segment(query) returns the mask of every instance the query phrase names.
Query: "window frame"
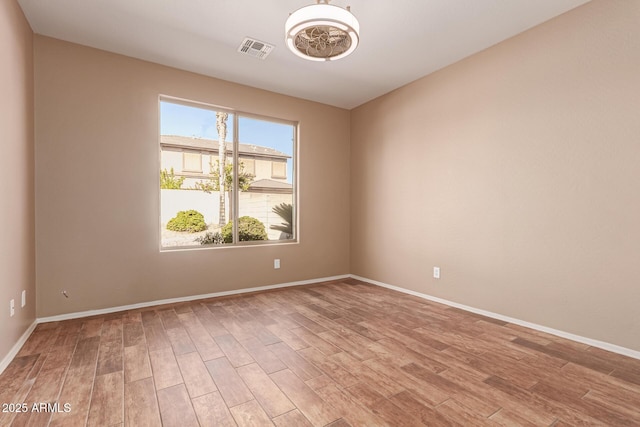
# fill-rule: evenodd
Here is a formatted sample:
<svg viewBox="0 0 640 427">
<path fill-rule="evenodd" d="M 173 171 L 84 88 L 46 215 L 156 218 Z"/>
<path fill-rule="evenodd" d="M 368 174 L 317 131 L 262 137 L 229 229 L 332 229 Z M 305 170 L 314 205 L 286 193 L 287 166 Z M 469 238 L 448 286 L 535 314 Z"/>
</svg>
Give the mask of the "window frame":
<svg viewBox="0 0 640 427">
<path fill-rule="evenodd" d="M 240 118 L 245 118 L 292 126 L 292 153 L 291 158 L 292 162 L 291 175 L 293 214 L 293 238 L 280 240 L 252 241 L 240 241 L 238 234 L 238 216 L 240 205 L 238 172 L 239 168 L 233 168 L 234 173 L 232 181 L 233 185 L 232 198 L 229 202 L 233 204 L 233 242 L 221 245 L 210 244 L 206 245 L 171 246 L 162 246 L 162 219 L 159 211 L 158 219 L 159 225 L 159 246 L 161 252 L 192 250 L 223 249 L 228 249 L 246 247 L 260 247 L 274 245 L 300 244 L 299 189 L 299 140 L 300 130 L 299 121 L 290 120 L 223 107 L 199 101 L 190 100 L 167 95 L 159 95 L 158 100 L 158 174 L 162 167 L 161 128 L 162 124 L 161 111 L 162 102 L 172 103 L 189 107 L 209 110 L 215 113 L 220 112 L 225 112 L 233 116 L 231 125 L 233 132 L 232 148 L 233 147 L 232 163 L 238 165 L 240 160 L 239 151 L 239 124 Z M 159 206 L 161 210 L 161 190 L 158 185 Z"/>
</svg>

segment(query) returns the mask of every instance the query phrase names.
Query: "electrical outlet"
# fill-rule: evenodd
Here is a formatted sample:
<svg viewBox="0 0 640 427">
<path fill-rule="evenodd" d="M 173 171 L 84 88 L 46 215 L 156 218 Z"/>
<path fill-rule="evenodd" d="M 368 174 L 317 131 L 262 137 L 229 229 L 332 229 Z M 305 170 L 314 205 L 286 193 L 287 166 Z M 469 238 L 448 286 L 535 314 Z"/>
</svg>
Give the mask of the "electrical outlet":
<svg viewBox="0 0 640 427">
<path fill-rule="evenodd" d="M 440 267 L 434 267 L 433 270 L 433 277 L 436 279 L 440 279 Z"/>
<path fill-rule="evenodd" d="M 274 269 L 280 269 L 280 259 L 274 259 Z"/>
<path fill-rule="evenodd" d="M 16 300 L 12 299 L 10 301 L 10 317 L 14 316 L 15 314 L 15 301 Z"/>
<path fill-rule="evenodd" d="M 26 290 L 23 290 L 21 296 L 21 307 L 25 307 L 26 305 Z"/>
</svg>

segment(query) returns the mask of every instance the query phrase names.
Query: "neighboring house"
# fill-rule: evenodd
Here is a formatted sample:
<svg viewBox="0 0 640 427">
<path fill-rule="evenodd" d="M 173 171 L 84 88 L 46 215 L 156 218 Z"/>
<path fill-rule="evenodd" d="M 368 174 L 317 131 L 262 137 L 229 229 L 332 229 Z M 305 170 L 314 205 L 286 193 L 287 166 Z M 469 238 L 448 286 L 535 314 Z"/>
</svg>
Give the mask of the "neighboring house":
<svg viewBox="0 0 640 427">
<path fill-rule="evenodd" d="M 270 225 L 282 224 L 282 218 L 273 212 L 273 208 L 282 203 L 293 204 L 293 189 L 288 172 L 287 163 L 292 156 L 268 147 L 240 143 L 238 157 L 244 168 L 244 172 L 251 175 L 253 179 L 249 188 L 238 195 L 240 216 L 246 215 L 259 219 L 266 227 L 270 240 L 277 240 L 282 236 L 279 231 L 270 229 Z M 174 176 L 185 178 L 181 189 L 194 189 L 197 182 L 209 180 L 211 176 L 211 164 L 214 168 L 218 159 L 218 141 L 202 138 L 167 135 L 161 135 L 161 169 L 169 171 L 173 168 Z M 218 224 L 219 202 L 217 193 L 207 194 L 201 191 L 162 190 L 161 205 L 161 224 L 165 224 L 181 210 L 195 209 L 203 214 L 208 224 Z M 227 162 L 233 162 L 232 143 L 226 143 Z"/>
<path fill-rule="evenodd" d="M 218 141 L 209 139 L 171 135 L 161 135 L 161 169 L 169 171 L 172 167 L 175 175 L 186 178 L 183 184 L 183 188 L 193 188 L 196 182 L 209 179 L 212 168 L 211 165 L 215 166 L 218 159 Z M 287 162 L 292 156 L 268 147 L 239 143 L 238 160 L 243 164 L 245 173 L 253 176 L 253 181 L 248 192 L 253 192 L 277 194 L 292 194 L 292 185 L 288 182 L 287 169 Z M 226 142 L 227 162 L 233 162 L 232 143 Z"/>
</svg>

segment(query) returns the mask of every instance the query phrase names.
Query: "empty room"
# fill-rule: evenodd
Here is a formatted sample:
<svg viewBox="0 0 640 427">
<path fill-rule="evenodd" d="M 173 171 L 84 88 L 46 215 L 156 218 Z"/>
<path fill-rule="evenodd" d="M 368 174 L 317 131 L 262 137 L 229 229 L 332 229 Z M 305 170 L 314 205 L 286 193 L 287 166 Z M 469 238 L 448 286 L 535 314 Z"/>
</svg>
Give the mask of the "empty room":
<svg viewBox="0 0 640 427">
<path fill-rule="evenodd" d="M 146 0 L 1 0 L 0 5 L 0 225 L 0 426 L 507 426 L 640 426 L 640 0 L 436 0 L 389 2 L 357 0 L 210 1 Z"/>
</svg>

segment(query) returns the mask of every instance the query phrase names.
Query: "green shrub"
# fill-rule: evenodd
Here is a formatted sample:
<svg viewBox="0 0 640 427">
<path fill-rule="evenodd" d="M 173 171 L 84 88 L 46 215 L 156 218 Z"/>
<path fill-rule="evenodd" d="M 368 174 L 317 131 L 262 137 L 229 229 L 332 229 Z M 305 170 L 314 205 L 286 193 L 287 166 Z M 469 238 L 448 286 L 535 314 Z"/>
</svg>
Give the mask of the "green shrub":
<svg viewBox="0 0 640 427">
<path fill-rule="evenodd" d="M 247 216 L 243 216 L 238 219 L 238 233 L 239 241 L 245 241 L 266 240 L 268 239 L 266 230 L 264 225 L 262 222 L 255 218 Z M 229 221 L 222 229 L 222 236 L 225 243 L 232 243 L 232 231 L 233 223 Z"/>
<path fill-rule="evenodd" d="M 169 172 L 165 169 L 162 170 L 160 174 L 160 179 L 161 189 L 181 189 L 182 186 L 185 179 L 185 177 L 176 177 L 172 167 Z"/>
<path fill-rule="evenodd" d="M 195 210 L 189 210 L 187 211 L 179 211 L 176 216 L 169 221 L 166 227 L 168 230 L 193 233 L 205 230 L 207 227 L 202 214 Z"/>
<path fill-rule="evenodd" d="M 207 232 L 206 234 L 202 236 L 197 238 L 194 240 L 202 245 L 215 244 L 223 244 L 224 240 L 220 232 Z"/>
</svg>

